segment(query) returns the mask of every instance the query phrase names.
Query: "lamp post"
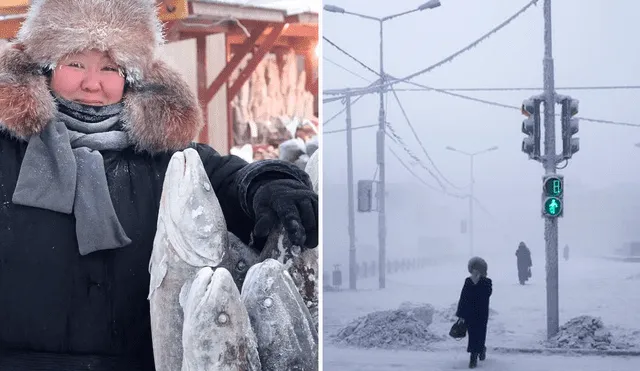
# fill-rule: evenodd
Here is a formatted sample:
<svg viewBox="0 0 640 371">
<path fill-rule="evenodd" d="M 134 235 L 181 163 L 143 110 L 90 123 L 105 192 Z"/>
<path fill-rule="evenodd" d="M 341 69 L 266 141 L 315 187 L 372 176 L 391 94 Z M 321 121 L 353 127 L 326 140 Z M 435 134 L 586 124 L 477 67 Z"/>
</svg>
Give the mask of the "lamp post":
<svg viewBox="0 0 640 371">
<path fill-rule="evenodd" d="M 439 0 L 431 0 L 411 10 L 379 18 L 348 11 L 340 7 L 328 4 L 324 5 L 323 9 L 328 12 L 351 15 L 366 19 L 377 21 L 379 24 L 380 51 L 379 60 L 379 80 L 380 85 L 379 92 L 379 109 L 377 139 L 376 147 L 377 153 L 377 162 L 379 170 L 379 183 L 377 195 L 378 201 L 378 223 L 379 257 L 379 288 L 385 288 L 386 274 L 386 239 L 385 190 L 385 155 L 384 148 L 385 136 L 386 114 L 384 106 L 385 82 L 384 62 L 383 53 L 383 25 L 385 21 L 416 12 L 435 8 L 441 5 Z M 355 253 L 349 255 L 355 258 Z M 351 147 L 346 150 L 351 151 Z"/>
<path fill-rule="evenodd" d="M 474 256 L 474 249 L 473 226 L 473 214 L 474 192 L 474 157 L 478 155 L 487 153 L 498 149 L 498 147 L 494 146 L 483 150 L 472 153 L 456 149 L 448 145 L 445 149 L 455 152 L 468 156 L 470 160 L 470 181 L 469 204 L 469 250 L 470 256 Z"/>
</svg>

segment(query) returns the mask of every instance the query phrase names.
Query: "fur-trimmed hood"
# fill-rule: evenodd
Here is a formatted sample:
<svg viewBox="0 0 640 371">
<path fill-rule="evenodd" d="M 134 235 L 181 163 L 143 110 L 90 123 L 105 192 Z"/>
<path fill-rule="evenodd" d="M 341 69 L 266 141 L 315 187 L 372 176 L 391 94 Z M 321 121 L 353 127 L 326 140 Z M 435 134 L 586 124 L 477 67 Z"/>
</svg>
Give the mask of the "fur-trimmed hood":
<svg viewBox="0 0 640 371">
<path fill-rule="evenodd" d="M 31 7 L 13 45 L 0 52 L 0 129 L 26 141 L 30 136 L 39 134 L 56 113 L 55 101 L 49 89 L 46 71 L 54 68 L 59 60 L 68 54 L 90 49 L 95 49 L 109 53 L 110 57 L 126 72 L 127 90 L 123 99 L 124 107 L 123 120 L 127 131 L 139 150 L 151 153 L 183 149 L 194 139 L 203 125 L 202 111 L 197 99 L 181 76 L 156 56 L 159 47 L 164 41 L 153 0 L 36 0 Z"/>
</svg>

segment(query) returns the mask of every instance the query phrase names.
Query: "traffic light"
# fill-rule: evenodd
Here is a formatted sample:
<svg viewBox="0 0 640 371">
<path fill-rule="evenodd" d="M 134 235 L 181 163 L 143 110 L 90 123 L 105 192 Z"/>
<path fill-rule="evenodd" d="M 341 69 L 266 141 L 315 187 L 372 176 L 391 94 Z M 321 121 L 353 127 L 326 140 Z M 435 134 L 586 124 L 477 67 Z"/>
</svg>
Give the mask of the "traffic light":
<svg viewBox="0 0 640 371">
<path fill-rule="evenodd" d="M 564 184 L 562 175 L 551 174 L 543 176 L 543 182 L 542 213 L 544 217 L 549 217 L 554 218 L 563 216 L 563 206 Z"/>
<path fill-rule="evenodd" d="M 529 159 L 540 160 L 541 150 L 540 152 L 541 144 L 541 119 L 540 108 L 542 100 L 535 98 L 524 99 L 521 110 L 521 113 L 527 117 L 522 124 L 522 132 L 528 135 L 522 142 L 522 151 L 528 155 Z"/>
<path fill-rule="evenodd" d="M 561 119 L 562 127 L 562 136 L 563 146 L 562 157 L 566 160 L 571 158 L 573 154 L 579 151 L 580 147 L 578 138 L 571 137 L 579 131 L 579 120 L 573 117 L 578 113 L 579 101 L 570 97 L 566 97 L 561 101 L 562 107 Z"/>
</svg>

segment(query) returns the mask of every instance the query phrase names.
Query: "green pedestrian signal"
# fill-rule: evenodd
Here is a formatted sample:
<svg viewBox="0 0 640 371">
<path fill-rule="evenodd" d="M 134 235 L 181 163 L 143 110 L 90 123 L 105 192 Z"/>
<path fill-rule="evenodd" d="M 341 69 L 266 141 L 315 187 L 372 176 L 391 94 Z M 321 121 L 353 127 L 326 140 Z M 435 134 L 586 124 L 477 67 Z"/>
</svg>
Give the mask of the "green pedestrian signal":
<svg viewBox="0 0 640 371">
<path fill-rule="evenodd" d="M 550 174 L 543 176 L 542 212 L 543 217 L 551 218 L 562 217 L 563 213 L 564 184 L 562 175 L 554 174 Z"/>
<path fill-rule="evenodd" d="M 562 209 L 562 200 L 556 197 L 549 197 L 545 199 L 544 206 L 544 211 L 547 216 L 555 217 L 559 215 L 561 213 Z"/>
</svg>

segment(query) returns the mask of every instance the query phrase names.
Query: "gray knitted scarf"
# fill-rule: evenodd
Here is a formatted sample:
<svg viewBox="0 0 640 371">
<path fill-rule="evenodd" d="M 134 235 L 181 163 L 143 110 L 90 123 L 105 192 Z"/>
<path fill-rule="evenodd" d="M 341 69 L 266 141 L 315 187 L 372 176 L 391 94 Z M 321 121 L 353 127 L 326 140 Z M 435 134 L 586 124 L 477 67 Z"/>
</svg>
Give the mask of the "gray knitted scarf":
<svg viewBox="0 0 640 371">
<path fill-rule="evenodd" d="M 76 233 L 80 255 L 86 255 L 95 251 L 124 247 L 131 243 L 119 222 L 114 209 L 108 188 L 103 159 L 100 150 L 121 150 L 131 145 L 128 135 L 121 130 L 120 115 L 123 107 L 121 103 L 99 107 L 83 105 L 56 97 L 58 108 L 57 120 L 51 121 L 40 134 L 30 138 L 27 147 L 12 200 L 14 204 L 40 208 L 67 214 L 74 214 L 76 221 Z"/>
</svg>

